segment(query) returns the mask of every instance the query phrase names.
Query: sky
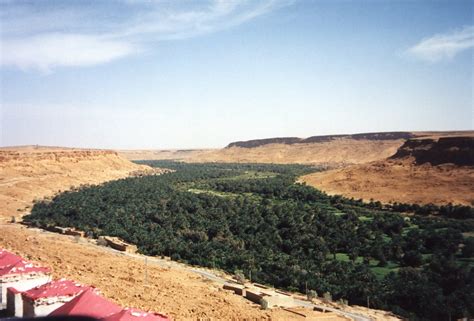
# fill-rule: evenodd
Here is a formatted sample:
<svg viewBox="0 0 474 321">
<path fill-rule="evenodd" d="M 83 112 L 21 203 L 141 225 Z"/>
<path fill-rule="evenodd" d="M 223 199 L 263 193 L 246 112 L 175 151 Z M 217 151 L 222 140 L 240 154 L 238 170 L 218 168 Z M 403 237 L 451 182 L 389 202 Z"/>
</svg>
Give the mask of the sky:
<svg viewBox="0 0 474 321">
<path fill-rule="evenodd" d="M 249 0 L 110 0 L 92 1 L 0 0 L 0 146 L 31 145 L 126 149 L 221 148 L 233 141 L 284 136 L 308 137 L 316 135 L 387 131 L 474 130 L 473 80 L 474 0 L 427 1 Z"/>
</svg>

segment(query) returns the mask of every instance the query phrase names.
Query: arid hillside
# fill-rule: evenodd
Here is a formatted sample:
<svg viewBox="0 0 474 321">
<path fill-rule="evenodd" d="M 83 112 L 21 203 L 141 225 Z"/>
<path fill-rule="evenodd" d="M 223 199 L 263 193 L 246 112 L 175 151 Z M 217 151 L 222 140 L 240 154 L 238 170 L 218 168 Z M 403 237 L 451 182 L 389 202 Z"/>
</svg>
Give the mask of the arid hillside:
<svg viewBox="0 0 474 321">
<path fill-rule="evenodd" d="M 450 202 L 455 204 L 474 205 L 474 139 L 471 135 L 458 137 L 439 137 L 435 136 L 411 139 L 401 146 L 394 155 L 387 159 L 308 175 L 300 179 L 306 183 L 332 194 L 341 194 L 348 197 L 361 198 L 368 201 L 372 199 L 384 202 L 398 202 L 426 204 L 431 203 L 442 205 Z"/>
<path fill-rule="evenodd" d="M 338 166 L 352 164 L 358 164 L 386 158 L 394 154 L 399 147 L 404 143 L 404 139 L 386 140 L 377 140 L 342 138 L 337 138 L 326 141 L 293 144 L 277 143 L 272 143 L 260 145 L 253 147 L 242 147 L 234 145 L 221 149 L 195 150 L 161 150 L 119 151 L 120 155 L 131 160 L 150 159 L 170 159 L 188 162 L 218 162 L 283 163 L 316 164 L 320 164 L 332 166 Z"/>
<path fill-rule="evenodd" d="M 177 160 L 187 162 L 227 162 L 278 163 L 293 163 L 326 165 L 330 167 L 338 167 L 356 164 L 361 164 L 385 159 L 395 154 L 407 139 L 413 138 L 470 135 L 473 133 L 465 130 L 464 132 L 392 132 L 345 135 L 336 135 L 314 136 L 306 138 L 288 137 L 261 139 L 233 142 L 226 147 L 221 149 L 154 150 L 124 150 L 118 151 L 121 156 L 130 160 Z"/>
<path fill-rule="evenodd" d="M 52 196 L 59 191 L 68 189 L 72 186 L 78 186 L 82 184 L 95 184 L 125 177 L 134 172 L 151 169 L 145 166 L 137 165 L 119 156 L 116 152 L 100 150 L 88 150 L 27 146 L 21 147 L 0 148 L 0 204 L 0 216 L 10 217 L 22 213 L 18 210 L 31 205 L 34 199 Z"/>
</svg>

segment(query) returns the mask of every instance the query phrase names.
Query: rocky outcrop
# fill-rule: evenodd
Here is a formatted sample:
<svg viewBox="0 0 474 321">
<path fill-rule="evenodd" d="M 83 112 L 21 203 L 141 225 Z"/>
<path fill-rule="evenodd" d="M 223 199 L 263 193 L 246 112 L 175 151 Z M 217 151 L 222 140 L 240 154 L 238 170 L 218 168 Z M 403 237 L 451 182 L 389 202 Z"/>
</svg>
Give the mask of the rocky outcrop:
<svg viewBox="0 0 474 321">
<path fill-rule="evenodd" d="M 264 145 L 273 144 L 287 144 L 289 145 L 301 142 L 302 140 L 301 138 L 295 137 L 281 137 L 277 138 L 274 138 L 260 139 L 245 141 L 239 141 L 230 143 L 226 148 L 237 147 L 248 148 L 252 148 Z"/>
<path fill-rule="evenodd" d="M 383 132 L 381 133 L 365 133 L 345 135 L 329 135 L 313 136 L 306 138 L 290 137 L 270 138 L 245 141 L 231 142 L 226 148 L 236 147 L 247 148 L 252 148 L 270 144 L 284 144 L 288 145 L 297 144 L 318 143 L 329 142 L 338 139 L 370 140 L 392 140 L 407 139 L 415 137 L 411 132 Z"/>
<path fill-rule="evenodd" d="M 406 141 L 390 159 L 398 159 L 402 158 L 413 157 L 417 165 L 428 163 L 432 165 L 448 164 L 453 164 L 461 166 L 474 166 L 474 137 L 442 137 L 437 140 L 435 139 L 411 139 Z"/>
</svg>

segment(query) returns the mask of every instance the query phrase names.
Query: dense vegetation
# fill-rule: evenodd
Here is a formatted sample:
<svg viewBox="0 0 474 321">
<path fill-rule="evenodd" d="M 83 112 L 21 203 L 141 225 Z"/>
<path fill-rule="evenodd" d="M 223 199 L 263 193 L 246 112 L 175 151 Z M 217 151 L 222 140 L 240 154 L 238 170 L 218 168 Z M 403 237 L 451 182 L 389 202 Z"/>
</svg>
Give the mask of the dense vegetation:
<svg viewBox="0 0 474 321">
<path fill-rule="evenodd" d="M 424 207 L 402 204 L 386 207 L 377 202 L 366 203 L 337 196 L 331 197 L 311 187 L 294 183 L 297 176 L 316 170 L 307 166 L 294 165 L 220 164 L 189 164 L 151 161 L 146 163 L 153 166 L 170 168 L 176 171 L 163 175 L 124 179 L 99 186 L 88 186 L 60 194 L 52 200 L 36 203 L 31 214 L 26 220 L 43 227 L 54 225 L 77 227 L 92 236 L 109 235 L 117 236 L 137 245 L 141 252 L 152 255 L 163 255 L 192 264 L 223 269 L 230 272 L 241 271 L 252 280 L 291 290 L 316 290 L 320 295 L 330 293 L 333 299 L 346 299 L 352 304 L 366 305 L 369 300 L 371 307 L 390 309 L 396 313 L 415 319 L 430 320 L 445 320 L 474 314 L 474 223 L 471 207 Z M 410 214 L 399 211 L 418 212 L 425 215 Z"/>
</svg>

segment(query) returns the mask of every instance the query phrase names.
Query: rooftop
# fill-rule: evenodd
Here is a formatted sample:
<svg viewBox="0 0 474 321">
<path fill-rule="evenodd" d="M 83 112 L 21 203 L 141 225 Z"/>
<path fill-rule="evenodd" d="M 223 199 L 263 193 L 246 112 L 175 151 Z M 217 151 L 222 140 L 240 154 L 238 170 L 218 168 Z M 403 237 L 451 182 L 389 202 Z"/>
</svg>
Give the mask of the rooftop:
<svg viewBox="0 0 474 321">
<path fill-rule="evenodd" d="M 24 292 L 23 295 L 33 300 L 36 300 L 41 298 L 56 297 L 71 296 L 76 295 L 89 288 L 88 286 L 83 285 L 71 280 L 62 279 L 60 280 L 52 281 L 43 285 L 36 287 Z"/>
<path fill-rule="evenodd" d="M 15 275 L 29 274 L 36 273 L 50 273 L 50 268 L 42 267 L 22 259 L 13 263 L 8 265 L 0 266 L 0 277 Z"/>
<path fill-rule="evenodd" d="M 7 250 L 0 248 L 0 269 L 13 264 L 17 262 L 22 260 L 23 259 L 19 256 L 7 251 Z"/>
<path fill-rule="evenodd" d="M 98 318 L 104 318 L 113 314 L 119 313 L 122 309 L 121 307 L 114 303 L 99 295 L 96 290 L 92 288 L 88 288 L 79 295 L 62 306 L 52 312 L 49 316 L 68 316 L 77 315 Z"/>
</svg>

